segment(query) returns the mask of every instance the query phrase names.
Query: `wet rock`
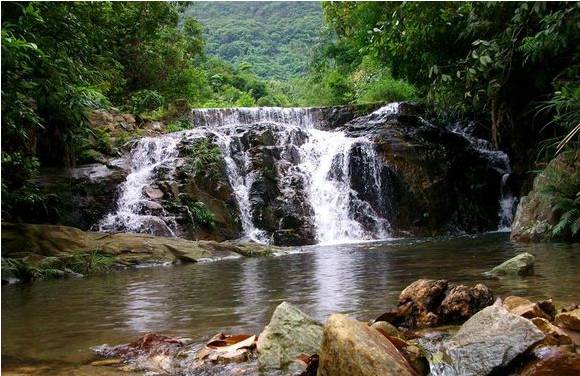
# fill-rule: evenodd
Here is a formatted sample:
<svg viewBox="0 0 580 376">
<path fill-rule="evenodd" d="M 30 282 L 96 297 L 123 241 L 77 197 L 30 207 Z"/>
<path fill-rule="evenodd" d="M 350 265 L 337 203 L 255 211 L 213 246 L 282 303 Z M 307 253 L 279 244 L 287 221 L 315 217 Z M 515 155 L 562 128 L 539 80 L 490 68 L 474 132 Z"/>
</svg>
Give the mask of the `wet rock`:
<svg viewBox="0 0 580 376">
<path fill-rule="evenodd" d="M 123 370 L 132 371 L 143 371 L 166 374 L 172 374 L 178 365 L 176 359 L 185 346 L 192 342 L 188 339 L 169 337 L 154 333 L 148 333 L 132 343 L 115 346 L 103 345 L 92 348 L 92 350 L 96 355 L 106 358 L 119 358 L 124 365 Z"/>
<path fill-rule="evenodd" d="M 487 375 L 493 372 L 497 372 L 508 364 L 519 355 L 535 344 L 544 339 L 544 334 L 530 321 L 511 313 L 501 305 L 496 304 L 482 310 L 469 319 L 452 339 L 443 343 L 441 351 L 432 355 L 431 364 L 431 372 L 436 375 L 456 375 L 466 376 Z"/>
<path fill-rule="evenodd" d="M 572 344 L 572 340 L 565 331 L 558 327 L 552 324 L 547 320 L 543 318 L 537 317 L 530 320 L 544 333 L 545 339 L 539 345 L 549 346 L 556 345 L 556 346 L 563 345 L 567 345 Z"/>
<path fill-rule="evenodd" d="M 384 335 L 362 323 L 341 314 L 334 314 L 325 323 L 322 343 L 319 355 L 320 356 L 318 372 L 318 376 L 374 376 L 378 375 L 385 376 L 395 375 L 400 376 L 409 376 L 417 374 L 405 358 L 397 349 Z"/>
<path fill-rule="evenodd" d="M 402 291 L 399 297 L 399 304 L 397 308 L 381 316 L 375 321 L 386 321 L 397 326 L 402 326 L 410 328 L 430 327 L 454 323 L 461 323 L 483 308 L 493 303 L 493 295 L 490 289 L 481 284 L 471 287 L 449 283 L 447 280 L 433 280 L 421 279 L 414 282 Z"/>
<path fill-rule="evenodd" d="M 96 232 L 85 232 L 73 227 L 50 225 L 12 224 L 2 223 L 2 257 L 25 259 L 31 257 L 42 259 L 49 257 L 66 257 L 73 253 L 90 253 L 97 249 L 103 254 L 112 258 L 117 265 L 127 265 L 150 264 L 186 262 L 195 262 L 205 259 L 218 259 L 226 257 L 239 257 L 239 248 L 227 243 L 221 243 L 210 241 L 193 241 L 177 238 L 160 237 L 144 234 L 122 233 L 111 234 Z"/>
<path fill-rule="evenodd" d="M 377 321 L 372 324 L 371 327 L 379 331 L 384 335 L 392 337 L 402 337 L 402 333 L 393 325 L 388 322 L 384 321 Z"/>
<path fill-rule="evenodd" d="M 160 204 L 154 201 L 145 201 L 143 204 L 145 208 L 146 208 L 153 211 L 163 210 L 163 206 Z"/>
<path fill-rule="evenodd" d="M 144 193 L 151 199 L 161 199 L 164 195 L 163 191 L 160 190 L 160 189 L 153 187 L 145 187 L 144 189 Z"/>
<path fill-rule="evenodd" d="M 495 277 L 508 276 L 523 276 L 528 275 L 533 273 L 535 258 L 532 254 L 525 252 L 527 253 L 522 253 L 506 261 L 490 270 L 488 274 Z"/>
<path fill-rule="evenodd" d="M 575 308 L 575 309 L 557 314 L 555 320 L 558 325 L 576 331 L 580 331 L 580 308 Z"/>
<path fill-rule="evenodd" d="M 464 285 L 459 285 L 452 288 L 447 292 L 447 295 L 440 305 L 441 314 L 444 318 L 444 322 L 448 323 L 465 321 L 477 312 L 493 303 L 493 293 L 488 287 L 482 284 L 478 284 L 472 288 Z"/>
<path fill-rule="evenodd" d="M 288 303 L 282 302 L 275 310 L 269 323 L 264 330 L 259 336 L 257 343 L 258 365 L 262 370 L 270 370 L 277 369 L 282 370 L 295 371 L 292 366 L 297 365 L 295 359 L 300 353 L 311 354 L 316 353 L 320 347 L 320 343 L 322 338 L 322 325 L 300 310 Z"/>
<path fill-rule="evenodd" d="M 524 298 L 519 297 L 515 296 L 510 296 L 505 298 L 503 302 L 504 307 L 513 314 L 524 317 L 528 319 L 538 318 L 542 318 L 547 320 L 551 320 L 554 318 L 541 309 L 539 303 L 534 303 Z M 544 303 L 543 306 L 550 308 L 548 304 Z"/>
<path fill-rule="evenodd" d="M 197 355 L 197 359 L 204 361 L 210 361 L 216 363 L 223 363 L 242 362 L 250 359 L 256 346 L 256 335 L 228 335 L 221 333 L 219 333 L 211 339 Z"/>
<path fill-rule="evenodd" d="M 580 374 L 580 354 L 569 351 L 561 347 L 545 347 L 534 351 L 534 355 L 538 358 L 525 366 L 520 373 L 520 376 L 571 376 Z"/>
</svg>

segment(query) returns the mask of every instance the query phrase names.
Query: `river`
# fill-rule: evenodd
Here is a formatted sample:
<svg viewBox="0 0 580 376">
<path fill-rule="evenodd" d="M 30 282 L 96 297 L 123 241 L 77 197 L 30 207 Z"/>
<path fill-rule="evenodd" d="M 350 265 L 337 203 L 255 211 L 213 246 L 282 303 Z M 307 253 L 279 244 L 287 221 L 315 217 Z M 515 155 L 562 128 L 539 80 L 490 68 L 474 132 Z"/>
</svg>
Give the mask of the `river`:
<svg viewBox="0 0 580 376">
<path fill-rule="evenodd" d="M 417 278 L 443 278 L 467 284 L 485 282 L 499 297 L 511 294 L 537 299 L 552 297 L 558 305 L 580 301 L 580 245 L 552 244 L 517 245 L 509 242 L 507 233 L 494 233 L 485 235 L 450 238 L 409 239 L 341 245 L 295 248 L 290 254 L 269 258 L 243 258 L 196 264 L 135 269 L 80 279 L 41 281 L 33 284 L 2 286 L 2 371 L 14 374 L 70 374 L 71 370 L 94 361 L 89 347 L 105 343 L 114 344 L 132 341 L 147 331 L 189 337 L 201 343 L 220 331 L 259 333 L 278 304 L 285 300 L 295 304 L 322 322 L 333 312 L 350 313 L 362 320 L 372 319 L 394 305 L 401 290 Z M 536 255 L 535 275 L 524 278 L 495 280 L 484 277 L 483 272 L 522 251 Z M 45 370 L 39 373 L 19 373 L 22 369 Z M 97 372 L 90 367 L 87 374 Z"/>
</svg>

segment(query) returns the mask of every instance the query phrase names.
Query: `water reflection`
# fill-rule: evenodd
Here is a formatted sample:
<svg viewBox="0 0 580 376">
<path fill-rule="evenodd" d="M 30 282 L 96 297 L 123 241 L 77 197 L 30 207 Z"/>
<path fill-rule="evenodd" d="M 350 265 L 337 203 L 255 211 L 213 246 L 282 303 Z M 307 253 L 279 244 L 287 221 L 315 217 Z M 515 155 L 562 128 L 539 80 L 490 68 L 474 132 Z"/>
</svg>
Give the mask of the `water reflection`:
<svg viewBox="0 0 580 376">
<path fill-rule="evenodd" d="M 273 258 L 239 259 L 172 267 L 134 270 L 77 280 L 49 281 L 28 285 L 2 287 L 2 346 L 3 368 L 16 360 L 26 363 L 31 359 L 83 363 L 90 359 L 89 347 L 100 344 L 127 342 L 148 331 L 187 336 L 201 342 L 219 331 L 230 331 L 258 333 L 267 322 L 276 305 L 285 299 L 298 305 L 322 322 L 330 313 L 338 311 L 350 313 L 364 320 L 372 318 L 396 303 L 399 291 L 417 278 L 446 278 L 453 281 L 471 284 L 484 281 L 498 295 L 517 294 L 535 299 L 554 298 L 558 303 L 580 302 L 580 245 L 553 244 L 516 246 L 508 242 L 506 234 L 491 234 L 485 236 L 448 239 L 421 239 L 321 247 L 307 247 L 304 252 Z M 537 257 L 535 275 L 524 278 L 494 280 L 483 277 L 482 273 L 522 250 L 532 253 Z"/>
</svg>

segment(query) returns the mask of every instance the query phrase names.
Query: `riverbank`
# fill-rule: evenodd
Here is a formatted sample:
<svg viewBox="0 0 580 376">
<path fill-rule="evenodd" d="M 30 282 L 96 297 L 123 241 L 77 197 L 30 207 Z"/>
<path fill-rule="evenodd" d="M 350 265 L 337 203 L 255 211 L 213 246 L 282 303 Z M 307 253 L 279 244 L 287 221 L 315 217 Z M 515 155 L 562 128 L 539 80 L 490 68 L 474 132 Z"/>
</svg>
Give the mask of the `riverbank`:
<svg viewBox="0 0 580 376">
<path fill-rule="evenodd" d="M 84 231 L 73 227 L 53 225 L 23 224 L 2 223 L 2 283 L 47 278 L 80 277 L 84 275 L 116 269 L 131 267 L 212 261 L 228 258 L 266 256 L 282 250 L 277 247 L 257 244 L 247 244 L 232 242 L 200 241 L 192 241 L 175 237 L 171 238 L 143 234 L 121 233 L 107 233 Z"/>
</svg>

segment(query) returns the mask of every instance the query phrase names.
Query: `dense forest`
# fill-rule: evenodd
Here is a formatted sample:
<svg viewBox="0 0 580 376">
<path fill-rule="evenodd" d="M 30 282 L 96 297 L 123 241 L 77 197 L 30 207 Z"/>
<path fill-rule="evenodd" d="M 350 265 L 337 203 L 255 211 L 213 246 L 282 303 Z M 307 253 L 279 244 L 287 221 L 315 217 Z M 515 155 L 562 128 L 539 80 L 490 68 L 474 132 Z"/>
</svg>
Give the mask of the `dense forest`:
<svg viewBox="0 0 580 376">
<path fill-rule="evenodd" d="M 480 134 L 511 155 L 515 173 L 524 176 L 524 192 L 530 187 L 529 173 L 560 151 L 578 149 L 580 106 L 578 3 L 441 3 L 331 2 L 322 4 L 325 22 L 321 25 L 319 3 L 208 3 L 184 4 L 164 2 L 30 3 L 17 2 L 2 4 L 2 171 L 3 211 L 11 208 L 13 202 L 38 199 L 28 182 L 40 166 L 69 165 L 88 160 L 89 150 L 107 150 L 108 137 L 89 127 L 86 114 L 97 108 L 119 108 L 146 120 L 162 120 L 170 125 L 167 130 L 178 130 L 185 126 L 180 120 L 190 107 L 315 106 L 398 101 L 420 102 L 438 124 L 472 121 Z M 567 193 L 567 206 L 577 219 L 577 198 Z"/>
<path fill-rule="evenodd" d="M 183 14 L 184 17 L 192 16 L 204 25 L 204 36 L 207 55 L 215 56 L 231 63 L 237 67 L 250 65 L 252 72 L 265 79 L 286 80 L 305 73 L 310 56 L 315 46 L 321 43 L 323 20 L 321 4 L 317 2 L 200 2 L 190 5 Z"/>
</svg>

